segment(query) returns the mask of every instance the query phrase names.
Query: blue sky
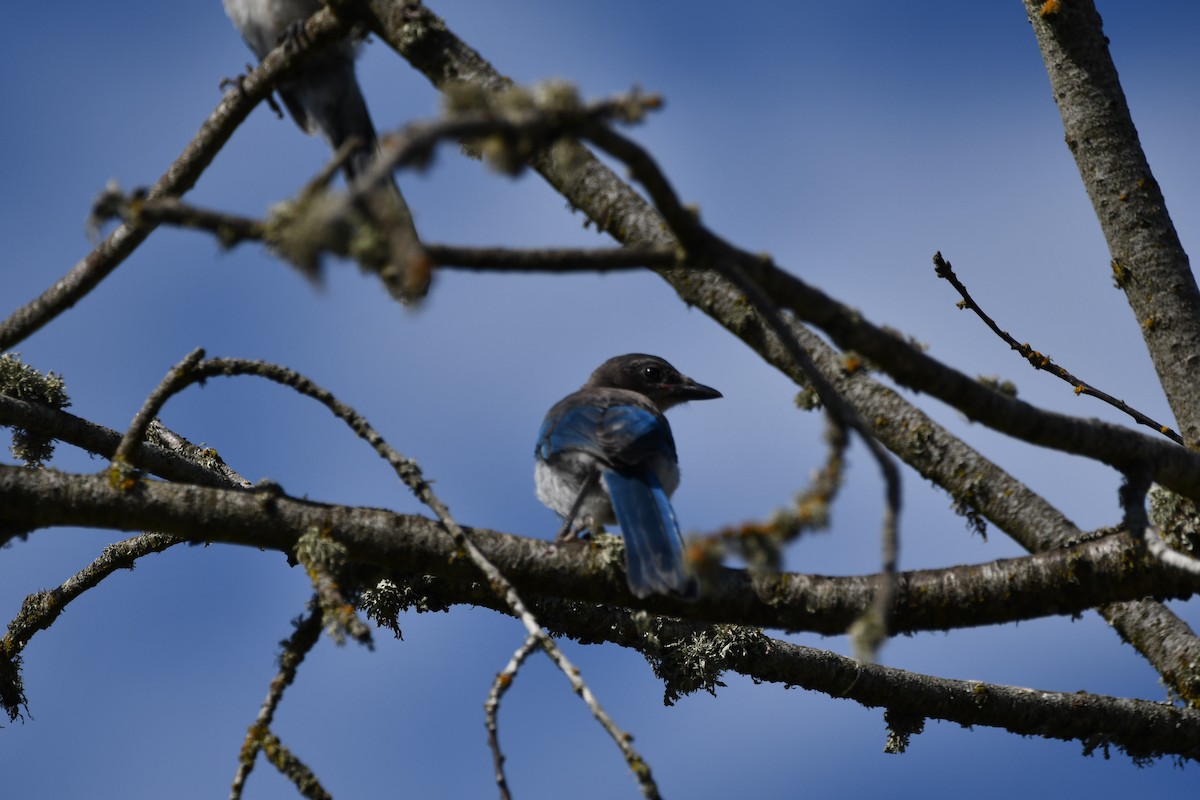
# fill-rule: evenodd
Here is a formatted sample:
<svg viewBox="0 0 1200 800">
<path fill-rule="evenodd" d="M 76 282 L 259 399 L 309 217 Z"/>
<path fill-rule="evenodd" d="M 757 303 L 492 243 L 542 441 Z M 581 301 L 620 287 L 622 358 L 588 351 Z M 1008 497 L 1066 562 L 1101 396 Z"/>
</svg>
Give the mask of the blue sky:
<svg viewBox="0 0 1200 800">
<path fill-rule="evenodd" d="M 1061 411 L 1122 421 L 1104 407 L 1029 369 L 955 304 L 951 288 L 934 278 L 929 257 L 939 249 L 999 323 L 1093 384 L 1158 418 L 1170 418 L 1129 309 L 1112 284 L 1105 246 L 1070 157 L 1021 3 L 742 3 L 610 0 L 605 3 L 429 2 L 454 30 L 515 81 L 569 78 L 590 98 L 639 87 L 666 95 L 666 108 L 634 131 L 715 231 L 778 262 L 868 315 L 929 343 L 932 354 L 969 373 L 1013 378 L 1024 398 Z M 460 522 L 549 538 L 558 523 L 532 496 L 532 445 L 542 413 L 610 354 L 655 352 L 726 397 L 671 412 L 685 478 L 674 503 L 683 527 L 697 532 L 766 515 L 801 487 L 822 456 L 821 418 L 794 410 L 794 388 L 651 274 L 499 277 L 444 273 L 421 310 L 403 310 L 353 267 L 334 263 L 320 292 L 251 245 L 225 253 L 200 234 L 162 229 L 77 307 L 18 347 L 26 362 L 64 374 L 78 415 L 122 429 L 166 370 L 188 351 L 278 361 L 309 375 L 365 414 L 403 452 L 417 459 Z M 305 576 L 276 554 L 216 546 L 168 551 L 90 591 L 24 651 L 31 719 L 0 729 L 0 765 L 9 797 L 214 797 L 228 790 L 240 742 L 273 674 L 276 646 L 310 593 Z M 5 110 L 2 315 L 35 296 L 89 251 L 83 223 L 92 199 L 110 178 L 129 188 L 154 182 L 221 98 L 217 84 L 252 58 L 216 3 L 22 3 L 6 12 L 0 59 Z M 933 785 L 983 798 L 1075 792 L 1170 797 L 1194 793 L 1198 768 L 1081 757 L 1079 747 L 932 721 L 904 756 L 885 756 L 881 711 L 727 675 L 728 688 L 666 708 L 645 660 L 625 650 L 564 644 L 616 722 L 634 733 L 666 796 L 928 795 Z M 494 793 L 480 710 L 491 680 L 523 638 L 517 623 L 484 611 L 405 617 L 403 643 L 379 633 L 376 653 L 320 643 L 279 712 L 277 730 L 337 797 L 479 797 Z M 421 512 L 383 463 L 309 402 L 248 379 L 212 382 L 170 402 L 162 417 L 173 429 L 213 447 L 249 479 L 272 478 L 295 496 Z M 1100 4 L 1135 123 L 1186 248 L 1199 238 L 1200 6 L 1182 2 Z M 908 637 L 887 644 L 882 661 L 905 669 L 1047 689 L 1162 699 L 1156 675 L 1092 613 L 1080 618 Z M 544 659 L 531 658 L 500 713 L 511 786 L 520 798 L 638 796 L 616 750 Z M 447 147 L 427 174 L 399 178 L 427 241 L 528 246 L 605 244 L 535 176 L 503 179 Z M 296 189 L 326 160 L 326 146 L 258 108 L 190 194 L 193 201 L 253 214 Z M 1116 475 L 1091 463 L 1003 440 L 924 397 L 927 410 L 1088 528 L 1117 521 Z M 831 531 L 789 549 L 787 568 L 831 575 L 876 570 L 880 481 L 857 445 Z M 992 560 L 1021 552 L 997 531 L 984 543 L 949 511 L 949 497 L 906 472 L 901 566 L 915 568 Z M 58 584 L 120 536 L 106 531 L 49 530 L 0 552 L 0 611 L 10 617 L 28 592 Z M 378 41 L 367 46 L 358 71 L 380 129 L 435 114 L 439 98 L 424 79 Z M 260 763 L 247 797 L 294 797 L 291 787 Z M 63 470 L 98 471 L 103 463 L 63 446 L 54 464 Z M 846 639 L 797 635 L 795 641 L 847 653 Z M 1174 606 L 1199 628 L 1196 602 Z"/>
</svg>

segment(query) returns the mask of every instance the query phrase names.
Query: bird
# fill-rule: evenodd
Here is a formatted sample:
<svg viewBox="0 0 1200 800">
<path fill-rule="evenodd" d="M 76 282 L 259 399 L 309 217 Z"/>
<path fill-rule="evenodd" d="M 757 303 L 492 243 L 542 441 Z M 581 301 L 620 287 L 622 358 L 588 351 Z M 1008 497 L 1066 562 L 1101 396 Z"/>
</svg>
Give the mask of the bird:
<svg viewBox="0 0 1200 800">
<path fill-rule="evenodd" d="M 341 165 L 348 185 L 366 172 L 379 149 L 378 138 L 355 74 L 358 43 L 348 37 L 314 54 L 295 74 L 277 87 L 277 92 L 297 125 L 308 134 L 319 133 L 336 152 L 352 139 L 356 144 Z M 374 196 L 365 203 L 371 208 L 370 216 L 383 223 L 390 252 L 389 263 L 377 270 L 391 294 L 406 304 L 420 300 L 427 293 L 431 279 L 430 262 L 423 252 L 411 212 L 389 170 L 368 187 Z M 262 60 L 279 44 L 302 36 L 304 21 L 323 6 L 322 0 L 223 0 L 224 8 L 250 49 Z M 300 266 L 308 278 L 317 279 L 316 265 Z"/>
<path fill-rule="evenodd" d="M 377 135 L 355 74 L 356 43 L 345 39 L 317 53 L 290 78 L 278 87 L 278 93 L 296 124 L 308 134 L 319 133 L 335 151 L 353 137 L 359 143 L 343 166 L 348 183 L 364 172 L 377 151 Z M 247 44 L 261 61 L 281 42 L 300 35 L 304 21 L 323 6 L 322 0 L 223 0 L 225 10 Z M 395 189 L 394 179 L 389 174 L 385 180 Z"/>
<path fill-rule="evenodd" d="M 669 499 L 679 484 L 680 474 L 674 439 L 664 411 L 687 401 L 722 398 L 722 393 L 685 376 L 663 358 L 635 352 L 610 358 L 593 371 L 582 387 L 550 407 L 539 430 L 535 454 L 535 486 L 538 499 L 564 519 L 557 540 L 569 542 L 585 531 L 598 534 L 606 523 L 617 523 L 625 541 L 627 584 L 638 599 L 659 593 L 694 600 L 699 592 L 698 580 L 685 557 L 681 532 Z"/>
</svg>

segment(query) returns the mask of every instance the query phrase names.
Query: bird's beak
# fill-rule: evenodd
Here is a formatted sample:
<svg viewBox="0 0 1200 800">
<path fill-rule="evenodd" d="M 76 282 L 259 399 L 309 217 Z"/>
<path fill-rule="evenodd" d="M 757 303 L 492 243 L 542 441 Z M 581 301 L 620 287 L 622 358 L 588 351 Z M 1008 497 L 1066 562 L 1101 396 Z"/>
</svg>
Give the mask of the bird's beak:
<svg viewBox="0 0 1200 800">
<path fill-rule="evenodd" d="M 717 399 L 723 397 L 722 393 L 710 387 L 698 383 L 690 378 L 684 376 L 682 381 L 671 389 L 672 400 L 676 402 L 683 402 L 695 400 Z"/>
</svg>

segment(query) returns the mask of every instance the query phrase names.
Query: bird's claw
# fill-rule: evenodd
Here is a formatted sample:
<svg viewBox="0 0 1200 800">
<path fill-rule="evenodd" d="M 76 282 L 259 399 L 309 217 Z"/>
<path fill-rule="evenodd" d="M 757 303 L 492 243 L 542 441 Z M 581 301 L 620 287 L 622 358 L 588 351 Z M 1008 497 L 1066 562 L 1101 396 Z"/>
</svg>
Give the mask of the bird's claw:
<svg viewBox="0 0 1200 800">
<path fill-rule="evenodd" d="M 250 73 L 254 68 L 251 64 L 246 64 L 246 73 L 240 74 L 233 78 L 226 77 L 221 79 L 219 87 L 222 91 L 233 90 L 237 92 L 242 97 L 246 96 L 245 82 Z M 271 94 L 266 97 L 266 102 L 268 106 L 278 118 L 282 119 L 284 115 L 282 110 L 276 101 L 274 95 Z"/>
<path fill-rule="evenodd" d="M 286 45 L 291 52 L 308 45 L 308 39 L 305 30 L 305 19 L 299 19 L 291 23 L 286 27 L 277 44 L 278 45 Z"/>
</svg>

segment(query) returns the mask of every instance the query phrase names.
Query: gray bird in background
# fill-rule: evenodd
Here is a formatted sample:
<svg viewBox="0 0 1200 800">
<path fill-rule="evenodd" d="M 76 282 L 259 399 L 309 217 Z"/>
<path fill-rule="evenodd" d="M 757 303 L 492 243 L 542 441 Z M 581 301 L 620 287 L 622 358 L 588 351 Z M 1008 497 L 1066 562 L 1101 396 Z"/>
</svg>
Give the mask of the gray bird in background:
<svg viewBox="0 0 1200 800">
<path fill-rule="evenodd" d="M 318 52 L 292 77 L 278 86 L 277 91 L 294 120 L 307 134 L 320 133 L 336 152 L 352 137 L 360 143 L 344 163 L 343 169 L 348 183 L 365 172 L 378 150 L 377 136 L 355 75 L 356 42 L 345 39 Z M 422 256 L 411 214 L 390 172 L 379 180 L 378 188 L 386 189 L 371 203 L 376 219 L 385 224 L 391 253 L 388 265 L 378 268 L 378 272 L 389 292 L 404 303 L 415 302 L 427 293 L 431 277 L 428 260 Z M 223 0 L 225 10 L 249 46 L 261 60 L 289 36 L 295 36 L 305 20 L 323 6 L 320 0 Z M 315 277 L 317 264 L 300 267 L 310 277 Z"/>
<path fill-rule="evenodd" d="M 363 143 L 344 164 L 347 180 L 352 180 L 364 171 L 377 151 L 376 133 L 355 75 L 356 44 L 347 39 L 319 52 L 291 78 L 279 86 L 278 92 L 289 112 L 301 129 L 310 134 L 320 133 L 336 152 L 352 136 Z M 224 8 L 248 45 L 261 60 L 290 34 L 294 25 L 298 25 L 322 7 L 320 0 L 224 0 Z"/>
</svg>

